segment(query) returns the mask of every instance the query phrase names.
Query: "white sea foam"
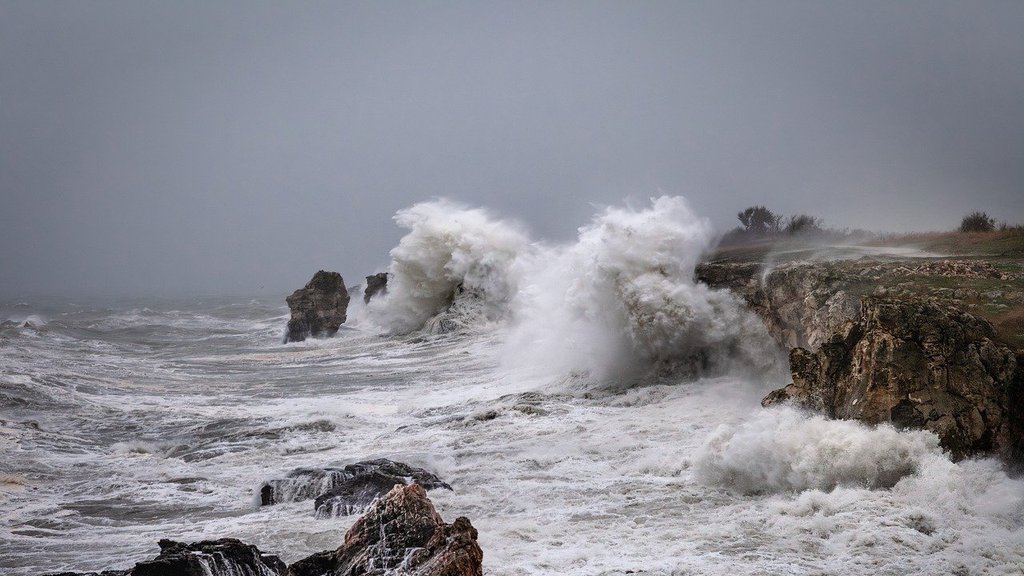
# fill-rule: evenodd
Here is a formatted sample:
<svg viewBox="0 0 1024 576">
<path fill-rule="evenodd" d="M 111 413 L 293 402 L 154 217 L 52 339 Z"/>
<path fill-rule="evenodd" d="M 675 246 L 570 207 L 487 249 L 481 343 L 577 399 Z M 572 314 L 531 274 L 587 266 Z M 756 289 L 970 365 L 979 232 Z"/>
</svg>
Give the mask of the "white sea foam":
<svg viewBox="0 0 1024 576">
<path fill-rule="evenodd" d="M 813 489 L 831 489 L 839 485 L 859 486 L 870 488 L 891 487 L 902 478 L 919 470 L 927 463 L 947 460 L 940 450 L 936 435 L 925 431 L 898 431 L 888 424 L 874 427 L 851 421 L 831 420 L 788 407 L 756 411 L 747 421 L 738 425 L 722 424 L 709 438 L 696 457 L 696 474 L 701 481 L 746 494 Z"/>
<path fill-rule="evenodd" d="M 499 316 L 507 310 L 507 303 L 517 290 L 516 278 L 511 274 L 514 262 L 529 246 L 526 234 L 514 223 L 495 219 L 482 209 L 473 209 L 445 200 L 438 200 L 418 204 L 398 212 L 395 218 L 396 224 L 409 230 L 392 252 L 387 296 L 370 301 L 370 310 L 384 327 L 393 333 L 406 333 L 421 328 L 433 317 L 446 310 L 458 296 L 477 300 L 477 306 L 463 305 L 486 319 Z"/>
<path fill-rule="evenodd" d="M 681 370 L 693 373 L 724 368 L 724 364 L 742 363 L 759 370 L 771 369 L 778 357 L 759 321 L 730 294 L 694 283 L 694 266 L 712 238 L 709 223 L 693 213 L 681 197 L 659 197 L 644 209 L 607 208 L 579 232 L 579 240 L 571 246 L 542 250 L 521 262 L 522 288 L 515 301 L 516 323 L 506 354 L 510 365 L 542 366 L 544 370 L 588 375 L 599 381 L 628 379 L 649 372 L 652 366 L 663 371 Z"/>
</svg>

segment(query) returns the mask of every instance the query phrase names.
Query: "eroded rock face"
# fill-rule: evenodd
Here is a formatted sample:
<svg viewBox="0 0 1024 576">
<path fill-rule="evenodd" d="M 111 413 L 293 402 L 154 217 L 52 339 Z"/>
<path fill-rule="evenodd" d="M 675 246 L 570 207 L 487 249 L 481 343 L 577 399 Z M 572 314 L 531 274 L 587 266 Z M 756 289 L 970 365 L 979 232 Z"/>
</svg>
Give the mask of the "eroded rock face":
<svg viewBox="0 0 1024 576">
<path fill-rule="evenodd" d="M 702 264 L 697 267 L 697 279 L 715 288 L 729 288 L 743 298 L 751 308 L 764 322 L 769 332 L 778 343 L 786 348 L 800 347 L 814 349 L 831 336 L 835 329 L 847 320 L 855 318 L 859 311 L 860 299 L 846 292 L 845 287 L 856 280 L 840 266 L 823 262 L 814 264 L 784 265 L 765 272 L 760 264 Z"/>
<path fill-rule="evenodd" d="M 386 459 L 377 459 L 347 465 L 343 467 L 309 468 L 299 468 L 289 473 L 286 478 L 265 481 L 260 490 L 262 505 L 315 499 L 315 509 L 317 517 L 328 517 L 361 513 L 376 498 L 390 491 L 396 484 L 403 485 L 416 482 L 428 490 L 439 488 L 451 490 L 449 485 L 429 471 Z"/>
<path fill-rule="evenodd" d="M 331 576 L 354 575 L 381 576 L 394 573 L 412 576 L 480 576 L 482 572 L 482 552 L 477 542 L 477 532 L 468 519 L 461 517 L 451 524 L 445 524 L 428 498 L 423 487 L 417 484 L 396 486 L 359 518 L 345 536 L 344 543 L 337 550 L 318 553 L 292 564 L 287 571 L 288 576 Z"/>
<path fill-rule="evenodd" d="M 340 274 L 321 270 L 317 272 L 305 287 L 296 291 L 285 299 L 291 311 L 291 318 L 288 323 L 285 342 L 298 342 L 310 337 L 328 337 L 334 335 L 345 321 L 349 299 L 348 291 Z"/>
<path fill-rule="evenodd" d="M 789 354 L 794 383 L 765 397 L 764 406 L 790 401 L 835 417 L 874 423 L 890 422 L 897 426 L 930 430 L 939 436 L 941 444 L 955 459 L 995 451 L 1014 463 L 1020 459 L 1024 428 L 1024 357 L 994 341 L 995 332 L 990 323 L 937 300 L 865 297 L 856 320 L 847 321 L 814 351 L 796 347 Z"/>
</svg>

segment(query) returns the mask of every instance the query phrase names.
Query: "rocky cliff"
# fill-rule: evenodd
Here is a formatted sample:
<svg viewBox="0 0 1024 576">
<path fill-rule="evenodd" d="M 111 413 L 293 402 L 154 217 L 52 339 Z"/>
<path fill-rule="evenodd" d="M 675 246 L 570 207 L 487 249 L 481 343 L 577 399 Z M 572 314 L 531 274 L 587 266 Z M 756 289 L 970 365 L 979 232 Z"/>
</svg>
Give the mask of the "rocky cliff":
<svg viewBox="0 0 1024 576">
<path fill-rule="evenodd" d="M 777 343 L 789 349 L 793 383 L 766 396 L 763 405 L 790 402 L 836 417 L 933 431 L 955 459 L 994 452 L 1018 468 L 1024 460 L 1024 355 L 1017 344 L 1022 334 L 1009 322 L 1024 299 L 1024 271 L 1019 263 L 940 259 L 884 260 L 863 259 L 854 261 L 792 262 L 769 269 L 756 262 L 705 262 L 697 268 L 698 279 L 718 288 L 728 287 L 743 297 L 764 322 Z"/>
</svg>

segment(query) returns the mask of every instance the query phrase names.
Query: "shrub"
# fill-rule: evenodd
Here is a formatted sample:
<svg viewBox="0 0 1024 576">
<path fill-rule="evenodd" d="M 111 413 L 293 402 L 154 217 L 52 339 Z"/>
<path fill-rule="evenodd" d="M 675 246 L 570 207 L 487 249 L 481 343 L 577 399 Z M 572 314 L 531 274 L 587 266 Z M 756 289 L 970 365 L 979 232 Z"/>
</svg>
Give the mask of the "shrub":
<svg viewBox="0 0 1024 576">
<path fill-rule="evenodd" d="M 785 227 L 786 234 L 791 235 L 801 235 L 822 232 L 821 223 L 820 219 L 805 214 L 795 215 L 790 217 Z"/>
<path fill-rule="evenodd" d="M 995 221 L 984 212 L 976 211 L 963 218 L 959 230 L 961 232 L 989 232 L 994 230 L 995 226 Z"/>
</svg>

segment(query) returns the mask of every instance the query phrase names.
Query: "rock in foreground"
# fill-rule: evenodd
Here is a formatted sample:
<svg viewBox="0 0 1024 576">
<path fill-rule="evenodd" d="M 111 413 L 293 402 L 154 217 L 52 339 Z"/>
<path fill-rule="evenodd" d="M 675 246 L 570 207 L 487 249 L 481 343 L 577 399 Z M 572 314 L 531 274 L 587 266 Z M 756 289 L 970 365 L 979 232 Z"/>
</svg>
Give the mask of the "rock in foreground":
<svg viewBox="0 0 1024 576">
<path fill-rule="evenodd" d="M 480 576 L 482 572 L 482 552 L 477 542 L 477 531 L 466 518 L 460 517 L 451 524 L 445 524 L 428 498 L 423 487 L 417 484 L 396 486 L 360 517 L 346 534 L 343 545 L 336 550 L 318 553 L 289 565 L 287 576 L 330 576 L 403 574 L 409 576 Z"/>
<path fill-rule="evenodd" d="M 286 570 L 286 566 L 277 556 L 263 553 L 256 547 L 232 538 L 224 538 L 216 540 L 203 541 L 190 544 L 164 539 L 159 541 L 160 553 L 154 560 L 139 562 L 130 570 L 101 572 L 97 576 L 281 576 Z M 66 572 L 50 576 L 92 576 L 97 574 L 92 572 L 82 573 Z"/>
<path fill-rule="evenodd" d="M 939 301 L 870 297 L 863 299 L 858 319 L 846 323 L 814 352 L 796 347 L 790 353 L 793 383 L 768 395 L 763 402 L 765 406 L 788 400 L 836 418 L 855 419 L 874 424 L 890 422 L 896 426 L 933 431 L 940 439 L 940 444 L 956 459 L 994 451 L 1013 463 L 1019 460 L 1024 439 L 1024 361 L 1013 350 L 996 342 L 994 330 L 989 322 Z"/>
<path fill-rule="evenodd" d="M 345 321 L 350 298 L 341 275 L 336 272 L 321 271 L 317 272 L 305 287 L 296 291 L 286 299 L 291 312 L 291 318 L 288 323 L 285 342 L 300 342 L 309 337 L 326 337 L 333 336 Z"/>
</svg>

